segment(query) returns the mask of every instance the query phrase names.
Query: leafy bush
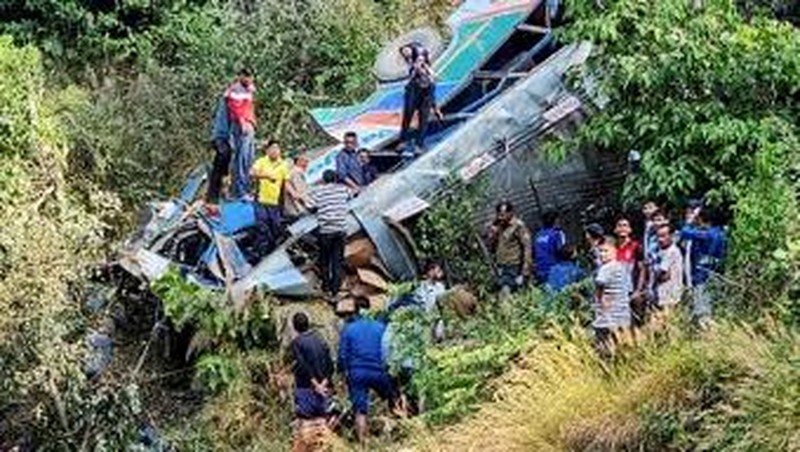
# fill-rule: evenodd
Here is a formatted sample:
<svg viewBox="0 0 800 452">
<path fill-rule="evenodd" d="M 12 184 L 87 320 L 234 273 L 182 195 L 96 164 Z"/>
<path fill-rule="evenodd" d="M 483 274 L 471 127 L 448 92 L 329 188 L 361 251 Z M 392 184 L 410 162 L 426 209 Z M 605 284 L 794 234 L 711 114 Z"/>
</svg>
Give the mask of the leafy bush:
<svg viewBox="0 0 800 452">
<path fill-rule="evenodd" d="M 67 0 L 55 2 L 37 0 L 33 1 L 10 0 L 0 4 L 0 33 L 13 35 L 18 42 L 37 46 L 59 67 L 74 75 L 89 76 L 97 69 L 104 69 L 112 64 L 131 60 L 137 56 L 136 39 L 162 24 L 180 8 L 205 1 L 172 0 L 155 2 L 133 0 L 111 3 L 94 2 L 82 0 Z"/>
<path fill-rule="evenodd" d="M 292 410 L 286 408 L 290 401 L 281 399 L 274 387 L 267 381 L 276 355 L 253 350 L 246 353 L 231 352 L 219 357 L 210 359 L 216 364 L 208 365 L 219 369 L 231 367 L 237 371 L 229 375 L 225 391 L 220 391 L 215 397 L 207 399 L 198 413 L 186 419 L 173 419 L 170 427 L 166 429 L 165 435 L 169 442 L 179 450 L 207 451 L 218 450 L 284 450 L 291 441 L 291 424 Z"/>
<path fill-rule="evenodd" d="M 137 412 L 135 391 L 125 392 L 122 384 L 106 391 L 94 392 L 82 369 L 87 352 L 83 341 L 88 321 L 80 312 L 81 285 L 85 279 L 84 265 L 99 258 L 105 226 L 94 210 L 104 205 L 113 205 L 113 196 L 89 186 L 76 190 L 66 172 L 67 140 L 57 113 L 59 94 L 45 91 L 39 52 L 31 47 L 16 47 L 4 35 L 0 40 L 0 214 L 0 318 L 0 436 L 3 448 L 17 441 L 42 449 L 92 448 L 104 445 L 113 449 L 130 437 Z M 95 191 L 87 199 L 79 194 Z M 111 201 L 104 204 L 96 201 L 104 198 Z"/>
<path fill-rule="evenodd" d="M 488 290 L 493 282 L 491 267 L 480 247 L 480 241 L 484 231 L 475 226 L 475 218 L 483 209 L 486 202 L 485 189 L 486 181 L 482 180 L 470 185 L 465 185 L 452 181 L 441 199 L 424 213 L 414 228 L 414 236 L 422 257 L 440 259 L 444 264 L 449 277 L 455 282 L 467 282 L 475 289 Z"/>
<path fill-rule="evenodd" d="M 188 281 L 177 269 L 173 268 L 152 284 L 153 293 L 161 300 L 165 315 L 178 331 L 189 328 L 194 332 L 190 353 L 202 354 L 195 365 L 197 379 L 213 393 L 227 389 L 242 371 L 230 358 L 230 354 L 237 350 L 244 351 L 276 344 L 276 335 L 267 302 L 253 304 L 243 312 L 237 312 L 227 299 L 224 292 L 206 289 Z"/>
<path fill-rule="evenodd" d="M 423 420 L 432 425 L 451 423 L 474 411 L 477 404 L 492 396 L 495 389 L 495 379 L 513 367 L 515 360 L 536 345 L 539 340 L 549 335 L 548 325 L 571 325 L 577 320 L 566 298 L 545 301 L 547 296 L 537 289 L 531 289 L 514 297 L 503 306 L 498 305 L 492 297 L 485 298 L 486 304 L 481 305 L 478 314 L 471 318 L 463 319 L 445 310 L 444 322 L 448 338 L 444 344 L 434 344 L 431 338 L 436 317 L 412 311 L 402 311 L 391 319 L 399 347 L 396 353 L 400 358 L 412 358 L 415 364 L 411 390 L 424 402 Z"/>
<path fill-rule="evenodd" d="M 592 62 L 601 82 L 601 91 L 610 99 L 607 108 L 589 120 L 574 136 L 556 147 L 594 147 L 625 153 L 634 149 L 642 153 L 641 173 L 629 176 L 624 199 L 631 204 L 645 197 L 664 197 L 677 206 L 689 197 L 705 195 L 710 204 L 732 210 L 730 267 L 738 279 L 758 279 L 770 295 L 764 299 L 775 300 L 786 287 L 787 271 L 772 257 L 787 253 L 787 238 L 798 215 L 796 192 L 792 182 L 798 167 L 798 123 L 800 87 L 800 33 L 790 25 L 758 16 L 747 23 L 732 2 L 704 2 L 699 10 L 684 0 L 668 0 L 653 4 L 632 0 L 605 1 L 602 10 L 592 1 L 573 2 L 568 12 L 572 21 L 563 34 L 569 39 L 589 39 L 600 47 Z"/>
<path fill-rule="evenodd" d="M 237 366 L 235 361 L 224 355 L 213 353 L 202 355 L 195 365 L 196 377 L 210 392 L 215 394 L 223 390 L 230 389 L 239 377 L 241 373 L 241 369 Z"/>
</svg>

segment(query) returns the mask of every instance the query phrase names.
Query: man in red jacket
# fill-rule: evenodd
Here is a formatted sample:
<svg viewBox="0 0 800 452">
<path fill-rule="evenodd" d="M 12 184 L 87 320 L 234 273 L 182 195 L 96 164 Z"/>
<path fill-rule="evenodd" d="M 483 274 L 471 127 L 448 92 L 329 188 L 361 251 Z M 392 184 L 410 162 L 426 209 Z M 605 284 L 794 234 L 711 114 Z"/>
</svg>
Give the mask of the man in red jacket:
<svg viewBox="0 0 800 452">
<path fill-rule="evenodd" d="M 254 158 L 254 139 L 256 119 L 254 109 L 254 100 L 255 88 L 251 69 L 243 68 L 239 73 L 237 80 L 226 89 L 224 96 L 227 108 L 234 151 L 233 181 L 231 194 L 234 199 L 242 198 L 250 194 L 250 171 Z"/>
</svg>

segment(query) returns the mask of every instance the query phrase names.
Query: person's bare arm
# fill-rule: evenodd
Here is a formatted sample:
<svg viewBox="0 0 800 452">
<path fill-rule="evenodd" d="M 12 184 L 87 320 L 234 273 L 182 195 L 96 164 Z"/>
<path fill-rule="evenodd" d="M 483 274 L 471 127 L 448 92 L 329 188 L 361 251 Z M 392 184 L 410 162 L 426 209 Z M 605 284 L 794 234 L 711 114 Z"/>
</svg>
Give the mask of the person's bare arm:
<svg viewBox="0 0 800 452">
<path fill-rule="evenodd" d="M 638 271 L 638 278 L 635 291 L 641 293 L 645 290 L 647 279 L 647 269 L 643 261 L 639 260 L 636 264 Z"/>
</svg>

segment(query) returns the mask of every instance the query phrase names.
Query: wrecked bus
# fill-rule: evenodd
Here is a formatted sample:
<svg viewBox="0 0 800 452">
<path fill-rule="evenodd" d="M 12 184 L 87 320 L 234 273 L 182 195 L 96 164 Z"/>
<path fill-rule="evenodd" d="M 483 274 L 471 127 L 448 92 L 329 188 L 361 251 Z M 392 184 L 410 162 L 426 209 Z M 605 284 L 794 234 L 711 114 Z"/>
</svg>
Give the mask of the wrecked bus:
<svg viewBox="0 0 800 452">
<path fill-rule="evenodd" d="M 381 171 L 380 177 L 349 203 L 346 257 L 351 273 L 367 285 L 380 286 L 387 280 L 403 281 L 414 278 L 417 271 L 413 240 L 402 225 L 429 208 L 453 178 L 467 183 L 514 154 L 536 152 L 536 140 L 563 122 L 586 113 L 590 79 L 584 78 L 583 88 L 570 90 L 564 80 L 567 73 L 584 65 L 592 49 L 588 42 L 562 46 L 553 39 L 553 23 L 559 2 L 509 0 L 493 1 L 467 0 L 447 20 L 453 37 L 432 63 L 437 74 L 436 103 L 444 114 L 443 120 L 431 126 L 424 138 L 426 152 L 412 160 L 397 153 L 402 107 L 402 92 L 405 80 L 395 78 L 385 58 L 420 33 L 412 33 L 393 42 L 379 58 L 379 80 L 375 92 L 358 105 L 312 110 L 311 115 L 324 131 L 338 141 L 348 129 L 356 131 Z M 250 230 L 256 223 L 252 204 L 242 201 L 226 201 L 210 216 L 199 196 L 206 178 L 205 166 L 193 171 L 178 198 L 149 205 L 149 215 L 141 228 L 123 245 L 116 263 L 127 272 L 145 281 L 156 280 L 175 264 L 190 282 L 226 291 L 237 308 L 243 308 L 254 291 L 263 291 L 282 297 L 310 297 L 318 293 L 315 272 L 315 216 L 305 216 L 287 226 L 288 237 L 266 256 L 253 256 Z M 324 170 L 333 167 L 340 145 L 319 150 L 313 157 L 307 173 L 308 183 L 316 183 Z"/>
</svg>

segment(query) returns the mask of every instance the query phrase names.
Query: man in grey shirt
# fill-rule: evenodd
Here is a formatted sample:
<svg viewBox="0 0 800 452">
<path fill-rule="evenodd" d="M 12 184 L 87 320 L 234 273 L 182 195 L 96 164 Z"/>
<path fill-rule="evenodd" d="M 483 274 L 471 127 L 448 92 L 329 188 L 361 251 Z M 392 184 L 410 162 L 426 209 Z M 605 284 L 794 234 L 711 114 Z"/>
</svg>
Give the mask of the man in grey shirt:
<svg viewBox="0 0 800 452">
<path fill-rule="evenodd" d="M 289 220 L 294 220 L 306 213 L 311 202 L 310 197 L 309 188 L 305 177 L 305 173 L 309 163 L 309 158 L 305 153 L 295 157 L 294 164 L 286 181 L 284 187 L 284 214 Z"/>
<path fill-rule="evenodd" d="M 602 354 L 612 354 L 621 334 L 625 334 L 631 323 L 630 292 L 630 281 L 629 268 L 624 264 L 616 259 L 617 249 L 613 238 L 606 238 L 599 247 L 600 257 L 602 263 L 595 278 L 596 290 L 594 307 L 595 317 L 592 325 L 595 331 L 595 335 L 598 347 Z"/>
<path fill-rule="evenodd" d="M 683 281 L 683 257 L 680 250 L 674 242 L 672 231 L 669 224 L 661 224 L 656 230 L 658 249 L 657 257 L 653 270 L 654 291 L 658 308 L 665 312 L 678 304 L 682 296 L 684 286 Z"/>
</svg>

